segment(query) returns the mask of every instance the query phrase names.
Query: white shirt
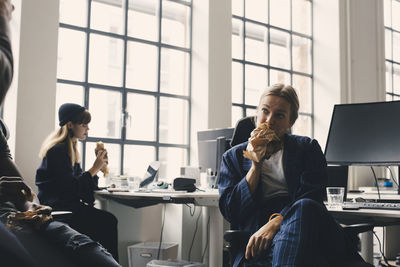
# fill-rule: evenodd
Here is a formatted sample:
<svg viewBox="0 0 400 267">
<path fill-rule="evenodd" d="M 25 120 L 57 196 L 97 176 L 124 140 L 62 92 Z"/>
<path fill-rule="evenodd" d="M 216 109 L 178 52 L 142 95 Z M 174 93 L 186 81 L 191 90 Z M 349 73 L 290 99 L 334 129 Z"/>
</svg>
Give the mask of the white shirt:
<svg viewBox="0 0 400 267">
<path fill-rule="evenodd" d="M 283 166 L 283 148 L 281 150 L 272 155 L 268 160 L 264 160 L 262 164 L 260 181 L 262 188 L 264 199 L 268 199 L 272 198 L 276 196 L 284 196 L 288 195 L 288 191 L 284 173 Z"/>
</svg>

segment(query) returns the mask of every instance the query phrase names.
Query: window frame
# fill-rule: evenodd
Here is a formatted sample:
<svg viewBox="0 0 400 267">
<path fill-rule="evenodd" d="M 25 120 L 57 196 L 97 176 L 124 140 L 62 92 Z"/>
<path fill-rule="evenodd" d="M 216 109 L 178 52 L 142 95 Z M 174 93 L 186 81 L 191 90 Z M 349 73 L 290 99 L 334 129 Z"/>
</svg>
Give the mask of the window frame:
<svg viewBox="0 0 400 267">
<path fill-rule="evenodd" d="M 312 138 L 314 135 L 314 67 L 313 61 L 314 55 L 314 47 L 313 38 L 314 34 L 313 29 L 313 0 L 307 0 L 310 4 L 310 35 L 294 31 L 293 30 L 293 0 L 290 0 L 290 30 L 276 26 L 270 24 L 271 12 L 270 0 L 266 0 L 268 3 L 268 18 L 267 23 L 262 22 L 251 19 L 245 17 L 246 13 L 246 7 L 245 0 L 241 0 L 243 3 L 243 16 L 236 15 L 232 14 L 232 19 L 240 20 L 243 24 L 242 51 L 242 55 L 243 59 L 240 59 L 232 57 L 232 63 L 238 63 L 242 65 L 242 103 L 232 102 L 232 107 L 239 107 L 242 111 L 242 118 L 253 114 L 247 114 L 247 109 L 256 109 L 257 105 L 252 105 L 246 104 L 246 83 L 245 66 L 248 65 L 265 68 L 267 71 L 268 86 L 271 86 L 270 75 L 271 70 L 274 70 L 284 72 L 290 75 L 290 84 L 293 84 L 293 75 L 298 75 L 310 78 L 311 109 L 310 113 L 306 112 L 299 112 L 299 116 L 305 116 L 311 118 L 311 125 L 310 134 Z M 267 51 L 267 64 L 262 64 L 246 60 L 246 24 L 247 22 L 261 26 L 266 27 L 268 32 Z M 290 35 L 290 69 L 286 69 L 272 66 L 270 64 L 271 59 L 270 54 L 270 48 L 271 42 L 270 33 L 271 29 L 287 33 Z M 310 40 L 310 74 L 293 70 L 293 36 L 304 38 Z"/>
<path fill-rule="evenodd" d="M 57 84 L 76 85 L 84 87 L 84 107 L 89 108 L 89 94 L 90 88 L 101 89 L 120 92 L 122 96 L 122 107 L 121 114 L 122 118 L 121 131 L 121 138 L 101 138 L 88 136 L 82 143 L 82 168 L 85 169 L 86 161 L 86 142 L 93 142 L 102 141 L 105 143 L 120 145 L 120 174 L 124 174 L 124 149 L 125 145 L 141 145 L 154 147 L 155 151 L 155 160 L 159 160 L 159 152 L 160 148 L 181 148 L 186 150 L 186 164 L 190 163 L 191 135 L 191 106 L 192 86 L 191 82 L 192 78 L 192 52 L 193 8 L 192 0 L 190 2 L 179 0 L 157 0 L 158 4 L 159 12 L 157 16 L 158 24 L 158 41 L 151 41 L 130 36 L 128 36 L 128 8 L 123 7 L 124 17 L 124 32 L 119 34 L 93 29 L 91 27 L 91 5 L 97 0 L 87 0 L 87 23 L 85 27 L 59 22 L 59 28 L 73 30 L 85 33 L 86 37 L 86 45 L 85 67 L 84 82 L 57 78 Z M 123 45 L 122 86 L 117 86 L 106 85 L 89 82 L 89 64 L 90 38 L 91 34 L 97 34 L 102 36 L 115 38 L 123 41 Z M 143 44 L 149 44 L 157 47 L 157 79 L 157 91 L 152 91 L 142 90 L 138 88 L 126 88 L 127 62 L 127 49 L 129 40 Z M 129 114 L 126 109 L 128 93 L 133 93 L 145 95 L 150 95 L 156 97 L 156 110 L 155 141 L 133 140 L 126 139 L 126 127 Z M 188 112 L 185 144 L 161 143 L 159 131 L 160 121 L 160 100 L 163 96 L 171 99 L 181 99 L 187 101 Z M 161 48 L 167 48 L 188 53 L 188 95 L 182 95 L 160 92 L 161 72 Z M 181 4 L 190 8 L 189 31 L 189 46 L 186 48 L 164 43 L 161 41 L 163 12 L 163 2 L 169 2 Z M 129 8 L 129 0 L 122 0 L 122 4 Z"/>
</svg>

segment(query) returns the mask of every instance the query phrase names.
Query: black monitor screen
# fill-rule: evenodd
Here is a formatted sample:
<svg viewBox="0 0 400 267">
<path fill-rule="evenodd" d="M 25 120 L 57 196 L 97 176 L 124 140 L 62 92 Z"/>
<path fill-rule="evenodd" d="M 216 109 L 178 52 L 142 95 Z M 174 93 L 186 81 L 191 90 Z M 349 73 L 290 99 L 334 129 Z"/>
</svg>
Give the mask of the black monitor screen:
<svg viewBox="0 0 400 267">
<path fill-rule="evenodd" d="M 381 102 L 357 104 L 349 104 L 335 105 L 333 113 L 328 137 L 325 150 L 326 159 L 329 164 L 350 165 L 398 165 L 400 162 L 400 101 L 394 101 L 390 102 Z"/>
</svg>

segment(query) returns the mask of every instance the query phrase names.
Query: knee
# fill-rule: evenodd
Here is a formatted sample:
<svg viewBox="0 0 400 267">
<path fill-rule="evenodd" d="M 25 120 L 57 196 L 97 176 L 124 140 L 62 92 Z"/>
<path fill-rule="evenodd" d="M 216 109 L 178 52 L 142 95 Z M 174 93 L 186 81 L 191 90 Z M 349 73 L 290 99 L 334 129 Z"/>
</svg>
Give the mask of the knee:
<svg viewBox="0 0 400 267">
<path fill-rule="evenodd" d="M 314 211 L 318 210 L 322 208 L 322 205 L 318 202 L 314 200 L 308 198 L 304 198 L 296 201 L 293 205 L 294 208 L 308 211 L 309 210 Z"/>
<path fill-rule="evenodd" d="M 324 206 L 318 202 L 314 200 L 306 198 L 297 200 L 292 206 L 291 209 L 291 214 L 297 217 L 301 217 L 305 216 L 306 217 L 313 218 L 317 216 L 323 215 L 324 211 Z"/>
</svg>

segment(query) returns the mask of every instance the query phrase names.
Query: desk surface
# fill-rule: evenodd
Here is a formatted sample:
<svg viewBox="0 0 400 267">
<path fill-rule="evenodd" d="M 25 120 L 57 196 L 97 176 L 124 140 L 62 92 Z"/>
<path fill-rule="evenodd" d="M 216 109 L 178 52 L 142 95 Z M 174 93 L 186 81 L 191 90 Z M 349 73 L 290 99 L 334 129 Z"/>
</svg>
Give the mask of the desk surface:
<svg viewBox="0 0 400 267">
<path fill-rule="evenodd" d="M 203 192 L 201 191 L 192 192 L 176 191 L 172 191 L 142 192 L 108 192 L 107 190 L 97 191 L 95 193 L 97 196 L 116 201 L 122 204 L 137 208 L 149 206 L 162 203 L 174 203 L 178 204 L 189 203 L 195 204 L 201 206 L 205 206 L 218 207 L 218 201 L 219 197 L 218 190 L 214 189 Z"/>
</svg>

